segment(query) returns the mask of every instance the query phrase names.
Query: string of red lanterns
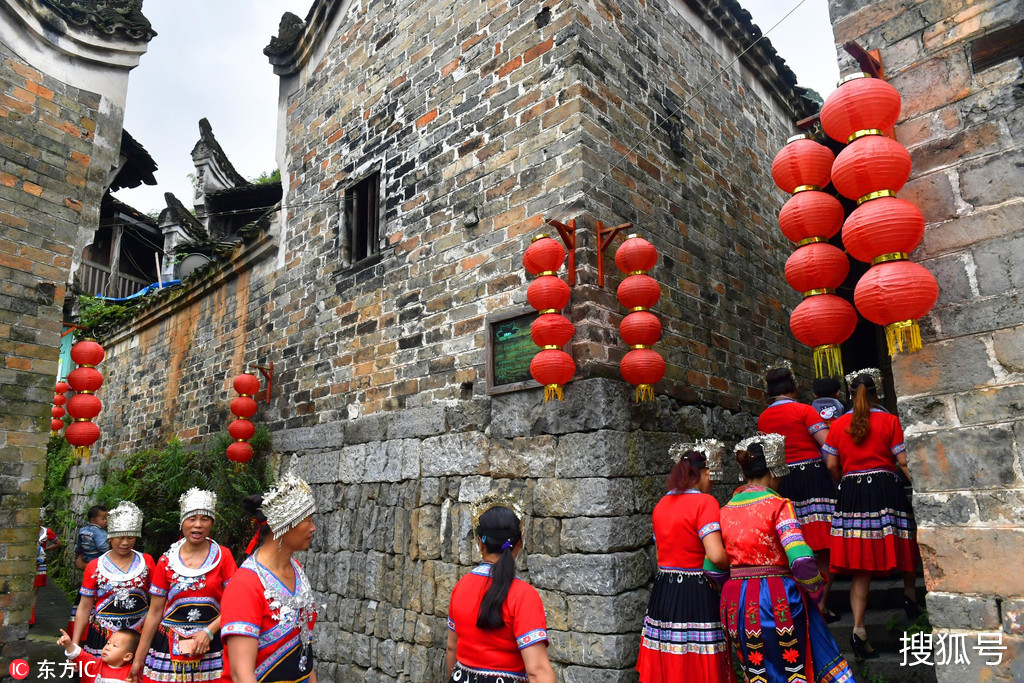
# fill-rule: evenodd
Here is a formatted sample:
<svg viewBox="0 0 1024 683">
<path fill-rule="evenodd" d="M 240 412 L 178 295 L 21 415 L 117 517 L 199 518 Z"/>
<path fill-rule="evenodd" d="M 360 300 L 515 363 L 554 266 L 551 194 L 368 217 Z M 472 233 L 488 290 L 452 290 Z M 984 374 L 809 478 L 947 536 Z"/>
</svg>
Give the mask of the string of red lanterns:
<svg viewBox="0 0 1024 683">
<path fill-rule="evenodd" d="M 252 373 L 244 372 L 234 378 L 232 384 L 239 396 L 231 401 L 230 410 L 237 418 L 228 426 L 228 432 L 234 440 L 227 448 L 226 457 L 233 462 L 240 463 L 247 463 L 254 457 L 253 447 L 248 442 L 255 434 L 255 427 L 249 419 L 256 414 L 258 407 L 253 397 L 260 389 L 259 379 Z"/>
<path fill-rule="evenodd" d="M 53 405 L 51 409 L 51 436 L 56 436 L 64 427 L 64 423 L 62 418 L 66 415 L 66 411 L 63 406 L 67 401 L 65 394 L 69 391 L 69 385 L 63 381 L 58 381 L 55 386 L 54 393 Z"/>
<path fill-rule="evenodd" d="M 563 386 L 571 380 L 577 370 L 572 357 L 561 348 L 572 339 L 576 327 L 560 311 L 568 304 L 570 297 L 570 286 L 554 275 L 565 260 L 566 252 L 561 244 L 546 234 L 542 233 L 535 236 L 523 256 L 524 267 L 532 275 L 538 276 L 527 288 L 527 301 L 541 314 L 531 325 L 531 340 L 542 349 L 531 359 L 530 372 L 534 380 L 544 386 L 544 402 L 554 399 L 563 400 Z"/>
<path fill-rule="evenodd" d="M 863 72 L 845 77 L 826 101 L 821 112 L 821 124 L 829 138 L 849 144 L 837 157 L 832 168 L 833 185 L 843 196 L 857 201 L 857 207 L 846 220 L 841 234 L 847 252 L 856 259 L 870 263 L 871 267 L 858 283 L 854 293 L 854 301 L 861 314 L 870 321 L 885 328 L 888 350 L 891 356 L 898 351 L 915 352 L 922 346 L 918 319 L 927 314 L 938 299 L 938 285 L 933 275 L 921 265 L 908 260 L 908 254 L 921 243 L 926 220 L 916 206 L 895 196 L 908 180 L 911 168 L 910 155 L 903 146 L 886 135 L 898 118 L 901 104 L 899 94 L 891 84 Z"/>
<path fill-rule="evenodd" d="M 94 340 L 87 339 L 78 342 L 71 349 L 71 360 L 80 366 L 68 373 L 66 384 L 76 393 L 67 403 L 67 413 L 74 419 L 65 430 L 65 439 L 73 446 L 77 457 L 89 457 L 89 447 L 100 438 L 100 429 L 91 420 L 99 415 L 102 409 L 102 403 L 95 393 L 102 385 L 105 378 L 95 367 L 105 358 L 105 350 Z M 54 391 L 61 387 L 59 383 Z"/>
<path fill-rule="evenodd" d="M 788 283 L 805 298 L 793 311 L 790 318 L 790 328 L 796 340 L 812 348 L 816 377 L 843 376 L 843 370 L 840 344 L 847 340 L 856 328 L 857 315 L 852 305 L 834 293 L 850 273 L 847 255 L 827 241 L 839 232 L 843 224 L 844 212 L 840 200 L 821 190 L 831 182 L 834 156 L 828 148 L 812 140 L 809 135 L 798 135 L 789 139 L 772 163 L 772 177 L 778 187 L 792 196 L 780 210 L 779 223 L 783 234 L 798 246 L 785 265 L 785 276 Z"/>
<path fill-rule="evenodd" d="M 626 276 L 617 289 L 617 296 L 621 304 L 630 311 L 620 323 L 620 336 L 630 348 L 620 363 L 622 378 L 635 387 L 635 402 L 654 401 L 653 385 L 665 377 L 666 365 L 662 356 L 651 348 L 661 338 L 662 328 L 659 318 L 649 311 L 660 299 L 661 291 L 657 281 L 645 273 L 657 264 L 658 255 L 654 246 L 637 234 L 630 234 L 615 252 L 616 267 Z"/>
</svg>

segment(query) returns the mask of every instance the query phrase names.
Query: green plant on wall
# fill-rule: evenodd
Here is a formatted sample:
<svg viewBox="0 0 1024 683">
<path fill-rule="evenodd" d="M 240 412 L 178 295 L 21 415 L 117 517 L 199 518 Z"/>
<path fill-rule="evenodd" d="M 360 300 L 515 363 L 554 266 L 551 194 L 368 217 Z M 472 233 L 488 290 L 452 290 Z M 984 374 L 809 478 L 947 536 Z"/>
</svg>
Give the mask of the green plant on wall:
<svg viewBox="0 0 1024 683">
<path fill-rule="evenodd" d="M 108 301 L 93 296 L 83 295 L 79 297 L 79 316 L 78 325 L 84 329 L 76 330 L 76 338 L 101 336 L 109 330 L 132 318 L 136 307 Z"/>
</svg>

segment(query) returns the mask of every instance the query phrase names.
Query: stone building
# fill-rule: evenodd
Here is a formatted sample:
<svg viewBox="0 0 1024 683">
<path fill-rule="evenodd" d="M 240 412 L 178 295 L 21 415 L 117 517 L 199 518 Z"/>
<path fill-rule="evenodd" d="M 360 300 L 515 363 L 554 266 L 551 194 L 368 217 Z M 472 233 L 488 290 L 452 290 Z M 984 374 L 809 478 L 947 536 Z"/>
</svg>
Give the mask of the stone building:
<svg viewBox="0 0 1024 683">
<path fill-rule="evenodd" d="M 927 602 L 932 624 L 942 633 L 967 633 L 973 646 L 977 632 L 1002 632 L 1006 651 L 1001 666 L 991 668 L 971 650 L 971 664 L 937 668 L 939 681 L 1024 680 L 1024 555 L 1017 551 L 1024 538 L 1024 478 L 1021 467 L 1024 456 L 1024 307 L 1022 296 L 1024 145 L 1022 46 L 1024 3 L 1002 1 L 850 2 L 831 0 L 830 7 L 837 44 L 856 39 L 865 49 L 880 49 L 886 76 L 904 98 L 896 136 L 911 152 L 914 173 L 902 195 L 920 206 L 928 222 L 923 243 L 913 256 L 939 279 L 940 297 L 924 328 L 924 349 L 915 355 L 894 357 L 893 370 L 915 489 L 914 502 L 929 594 Z"/>
<path fill-rule="evenodd" d="M 526 515 L 526 550 L 521 568 L 546 599 L 551 627 L 551 654 L 565 681 L 631 681 L 652 568 L 649 513 L 663 489 L 670 443 L 705 434 L 735 440 L 750 433 L 764 397 L 759 378 L 765 367 L 783 357 L 807 370 L 807 357 L 788 333 L 787 312 L 799 299 L 780 276 L 790 250 L 774 223 L 783 199 L 770 181 L 770 162 L 797 120 L 816 110 L 766 40 L 739 56 L 760 33 L 737 4 L 704 2 L 408 2 L 342 3 L 317 0 L 304 21 L 288 14 L 266 52 L 281 80 L 278 158 L 284 191 L 279 210 L 248 226 L 234 251 L 213 261 L 185 287 L 157 296 L 133 321 L 107 335 L 100 456 L 112 457 L 176 436 L 197 441 L 226 428 L 230 378 L 250 363 L 275 364 L 273 393 L 256 418 L 270 425 L 283 467 L 293 467 L 315 486 L 320 531 L 306 565 L 324 604 L 316 633 L 323 680 L 440 681 L 448 593 L 473 563 L 472 506 L 491 494 L 521 499 Z M 505 383 L 487 368 L 495 326 L 526 309 L 522 252 L 547 219 L 576 220 L 576 280 L 567 314 L 577 326 L 571 349 L 579 370 L 562 403 L 545 403 L 530 383 Z M 662 257 L 653 274 L 664 287 L 659 306 L 668 371 L 655 403 L 637 407 L 619 373 L 617 271 L 606 251 L 607 283 L 597 285 L 597 221 L 611 226 L 629 222 L 658 246 Z M 96 466 L 75 470 L 79 491 Z"/>
<path fill-rule="evenodd" d="M 86 4 L 61 0 L 1 0 L 0 5 L 0 279 L 3 283 L 0 304 L 0 464 L 0 664 L 5 672 L 9 658 L 22 652 L 28 621 L 51 398 L 56 369 L 66 284 L 78 266 L 83 247 L 90 243 L 99 220 L 100 201 L 118 164 L 128 72 L 137 64 L 154 32 L 140 11 L 141 0 L 104 1 Z"/>
</svg>

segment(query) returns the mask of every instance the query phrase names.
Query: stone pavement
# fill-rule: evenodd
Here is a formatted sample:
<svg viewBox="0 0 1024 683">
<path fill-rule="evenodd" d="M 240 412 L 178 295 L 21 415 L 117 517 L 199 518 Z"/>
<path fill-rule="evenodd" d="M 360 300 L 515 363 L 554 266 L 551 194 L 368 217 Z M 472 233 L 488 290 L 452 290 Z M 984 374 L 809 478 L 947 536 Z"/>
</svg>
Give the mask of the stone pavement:
<svg viewBox="0 0 1024 683">
<path fill-rule="evenodd" d="M 41 588 L 36 606 L 36 624 L 29 630 L 26 659 L 30 666 L 30 674 L 26 681 L 42 680 L 37 674 L 40 661 L 47 660 L 56 663 L 55 672 L 59 675 L 61 662 L 65 660 L 62 648 L 55 644 L 60 635 L 59 629 L 66 629 L 71 605 L 62 590 L 51 580 L 47 586 Z M 71 680 L 65 677 L 64 681 Z"/>
</svg>

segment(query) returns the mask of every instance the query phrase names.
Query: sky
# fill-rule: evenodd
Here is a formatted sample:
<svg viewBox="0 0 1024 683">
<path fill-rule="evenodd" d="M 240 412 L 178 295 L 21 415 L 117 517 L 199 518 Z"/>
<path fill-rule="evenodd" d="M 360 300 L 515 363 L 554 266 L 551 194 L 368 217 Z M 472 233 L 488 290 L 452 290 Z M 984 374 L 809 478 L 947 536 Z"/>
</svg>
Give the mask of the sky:
<svg viewBox="0 0 1024 683">
<path fill-rule="evenodd" d="M 282 14 L 288 11 L 305 18 L 313 0 L 145 0 L 143 10 L 158 34 L 150 43 L 148 51 L 130 74 L 124 126 L 127 131 L 147 149 L 158 165 L 157 185 L 118 191 L 115 196 L 145 213 L 165 208 L 163 192 L 171 191 L 189 207 L 192 195 L 188 174 L 194 172 L 190 153 L 199 136 L 198 119 L 205 117 L 210 121 L 214 134 L 238 172 L 248 179 L 277 168 L 274 158 L 279 80 L 262 51 L 276 31 Z M 739 0 L 765 33 L 795 6 L 799 7 L 767 36 L 798 77 L 799 84 L 816 90 L 824 97 L 834 89 L 838 71 L 826 0 Z"/>
</svg>

